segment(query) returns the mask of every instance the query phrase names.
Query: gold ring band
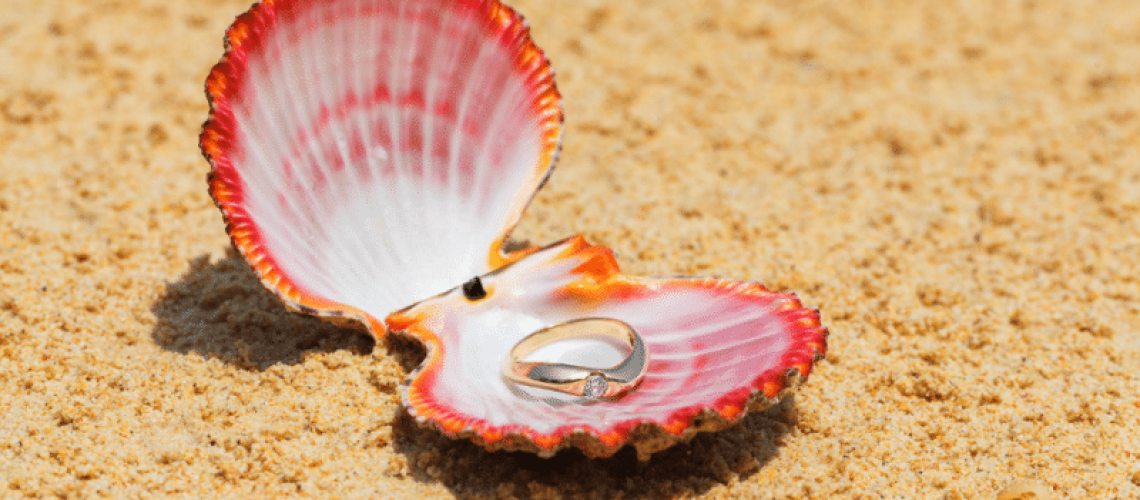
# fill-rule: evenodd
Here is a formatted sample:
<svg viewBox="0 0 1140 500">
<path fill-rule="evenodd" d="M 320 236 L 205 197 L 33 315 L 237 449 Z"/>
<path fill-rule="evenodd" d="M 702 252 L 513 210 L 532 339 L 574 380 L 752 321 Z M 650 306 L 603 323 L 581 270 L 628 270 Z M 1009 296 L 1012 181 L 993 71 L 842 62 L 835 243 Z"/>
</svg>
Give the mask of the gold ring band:
<svg viewBox="0 0 1140 500">
<path fill-rule="evenodd" d="M 502 368 L 502 375 L 506 380 L 522 385 L 593 399 L 614 400 L 620 398 L 638 386 L 645 376 L 648 366 L 648 353 L 640 336 L 631 326 L 620 320 L 605 318 L 585 318 L 554 325 L 534 332 L 517 343 L 511 350 Z M 595 368 L 559 363 L 522 361 L 526 356 L 539 348 L 557 341 L 584 337 L 600 337 L 621 341 L 630 347 L 630 354 L 618 365 L 608 368 Z"/>
</svg>

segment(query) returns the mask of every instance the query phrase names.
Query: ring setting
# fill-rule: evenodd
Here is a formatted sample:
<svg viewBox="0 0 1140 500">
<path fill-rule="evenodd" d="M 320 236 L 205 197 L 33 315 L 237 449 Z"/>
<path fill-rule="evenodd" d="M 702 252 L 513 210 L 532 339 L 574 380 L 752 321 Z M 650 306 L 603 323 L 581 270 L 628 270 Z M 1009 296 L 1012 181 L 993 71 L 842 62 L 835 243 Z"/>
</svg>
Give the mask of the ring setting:
<svg viewBox="0 0 1140 500">
<path fill-rule="evenodd" d="M 607 318 L 584 318 L 558 324 L 538 330 L 519 341 L 510 351 L 502 367 L 502 374 L 505 380 L 525 386 L 549 390 L 585 398 L 587 402 L 601 400 L 613 401 L 625 396 L 642 382 L 648 367 L 648 353 L 640 336 L 632 327 L 623 321 Z M 553 362 L 523 361 L 527 356 L 542 347 L 560 341 L 581 338 L 599 338 L 617 340 L 630 348 L 629 354 L 621 363 L 609 368 L 597 368 Z"/>
</svg>

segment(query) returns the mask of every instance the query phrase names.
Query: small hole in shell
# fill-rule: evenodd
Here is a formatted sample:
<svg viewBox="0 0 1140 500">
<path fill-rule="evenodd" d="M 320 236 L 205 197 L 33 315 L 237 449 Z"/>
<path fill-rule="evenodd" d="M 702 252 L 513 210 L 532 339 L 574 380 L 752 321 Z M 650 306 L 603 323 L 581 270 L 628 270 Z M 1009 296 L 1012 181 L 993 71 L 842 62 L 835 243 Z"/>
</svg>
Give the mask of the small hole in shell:
<svg viewBox="0 0 1140 500">
<path fill-rule="evenodd" d="M 486 297 L 487 293 L 479 277 L 474 277 L 462 285 L 462 290 L 466 299 L 470 301 L 476 301 Z"/>
</svg>

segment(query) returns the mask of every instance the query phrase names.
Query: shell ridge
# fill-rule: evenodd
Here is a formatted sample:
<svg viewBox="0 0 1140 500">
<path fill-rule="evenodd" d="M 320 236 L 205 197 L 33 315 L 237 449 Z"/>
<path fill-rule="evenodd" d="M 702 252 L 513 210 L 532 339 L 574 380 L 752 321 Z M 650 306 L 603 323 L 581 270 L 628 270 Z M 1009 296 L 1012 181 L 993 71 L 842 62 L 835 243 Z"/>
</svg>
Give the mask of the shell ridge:
<svg viewBox="0 0 1140 500">
<path fill-rule="evenodd" d="M 358 182 L 366 182 L 370 179 L 378 179 L 385 176 L 385 168 L 397 160 L 394 146 L 397 142 L 388 134 L 395 128 L 389 125 L 386 130 L 377 131 L 371 116 L 363 112 L 357 112 L 357 126 L 361 132 L 360 141 L 370 141 L 360 146 L 363 150 L 363 167 L 353 168 L 364 174 L 358 176 Z M 365 79 L 365 72 L 355 72 L 355 89 L 362 106 L 387 104 L 396 90 L 389 82 L 378 81 L 374 83 Z M 371 258 L 364 260 L 370 263 L 373 276 L 382 276 L 381 261 L 389 268 L 399 268 L 408 264 L 403 260 L 404 251 L 384 252 L 366 252 Z M 383 14 L 376 14 L 375 10 L 379 10 L 385 7 L 370 9 L 366 3 L 359 8 L 366 13 L 367 39 L 371 43 L 384 44 L 386 30 L 381 27 L 378 20 Z M 407 227 L 396 227 L 396 223 L 382 216 L 375 219 L 376 225 L 368 234 L 375 239 L 381 234 L 406 234 Z M 383 244 L 390 245 L 402 238 L 386 238 Z M 359 40 L 362 29 L 352 30 Z M 380 200 L 380 205 L 390 205 L 389 200 Z M 368 144 L 377 149 L 368 152 Z M 382 211 L 386 206 L 372 208 Z M 377 159 L 377 150 L 381 153 Z"/>
<path fill-rule="evenodd" d="M 387 161 L 394 170 L 407 164 L 404 158 L 401 144 L 400 107 L 395 105 L 403 93 L 403 87 L 396 81 L 402 62 L 403 48 L 404 2 L 399 2 L 394 15 L 396 20 L 393 26 L 381 26 L 381 32 L 376 38 L 379 44 L 384 45 L 385 50 L 378 55 L 382 58 L 377 61 L 376 89 L 383 88 L 385 92 L 372 92 L 378 97 L 379 113 L 376 123 L 381 126 L 379 131 L 374 129 L 370 130 L 371 140 L 381 140 L 381 150 L 387 144 Z M 403 207 L 409 190 L 403 175 L 391 175 L 384 169 L 377 173 L 378 178 L 387 179 L 394 184 L 386 194 L 387 198 L 380 201 L 383 210 L 392 207 Z M 409 237 L 389 237 L 383 243 L 394 250 L 390 252 L 380 252 L 391 261 L 395 269 L 406 268 L 409 264 L 407 260 Z M 408 220 L 395 216 L 394 220 L 382 219 L 381 223 L 391 236 L 414 234 Z M 398 68 L 394 71 L 386 71 L 386 67 Z M 389 61 L 384 61 L 383 57 L 388 57 Z"/>
<path fill-rule="evenodd" d="M 422 177 L 424 173 L 423 157 L 419 164 L 413 161 L 410 148 L 414 147 L 412 137 L 412 125 L 405 128 L 402 124 L 412 124 L 408 115 L 419 112 L 417 108 L 418 99 L 413 97 L 415 90 L 412 80 L 415 70 L 408 65 L 415 65 L 417 34 L 421 23 L 409 22 L 408 18 L 414 16 L 416 11 L 413 2 L 399 2 L 395 33 L 396 47 L 393 56 L 396 70 L 388 72 L 389 84 L 393 91 L 394 103 L 407 104 L 390 106 L 389 116 L 393 150 L 396 154 L 397 162 L 401 169 L 409 169 Z M 423 199 L 409 183 L 411 176 L 395 175 L 395 179 L 399 186 L 394 194 L 399 198 L 401 207 L 410 207 L 411 213 L 424 213 Z M 391 238 L 392 243 L 405 245 L 399 255 L 405 257 L 404 266 L 416 265 L 410 259 L 415 253 L 428 251 L 422 248 L 411 249 L 413 238 Z M 403 230 L 398 234 L 431 234 L 431 230 L 417 230 L 415 222 L 409 217 L 397 217 L 403 224 Z"/>
<path fill-rule="evenodd" d="M 341 176 L 354 180 L 351 184 L 361 184 L 358 167 L 352 165 L 352 154 L 349 150 L 349 141 L 352 136 L 352 115 L 360 116 L 359 110 L 363 104 L 354 88 L 348 84 L 345 75 L 347 71 L 323 71 L 318 69 L 320 60 L 327 57 L 318 51 L 316 44 L 308 44 L 312 71 L 316 76 L 326 103 L 332 103 L 321 111 L 321 116 L 329 116 L 331 133 L 334 142 L 329 150 L 323 153 L 322 167 L 328 179 Z M 363 239 L 371 233 L 358 232 L 348 239 L 334 239 L 339 259 L 352 260 L 354 269 L 371 269 L 376 273 L 376 259 L 369 256 Z M 333 29 L 340 14 L 354 20 L 357 14 L 354 2 L 338 10 L 335 4 L 326 4 L 312 11 L 317 18 L 313 37 L 323 29 Z M 368 273 L 349 273 L 348 277 L 359 292 L 370 291 L 366 278 Z M 336 29 L 329 38 L 337 39 L 335 43 L 347 45 L 349 32 L 355 34 L 360 28 L 350 30 Z M 336 68 L 352 64 L 344 53 L 335 53 L 330 56 Z M 344 198 L 352 203 L 346 210 L 359 211 L 361 199 L 343 192 Z M 330 183 L 330 189 L 335 189 L 339 198 L 345 183 Z M 337 93 L 337 89 L 341 90 L 343 95 Z"/>
<path fill-rule="evenodd" d="M 296 123 L 314 123 L 313 113 L 316 117 L 311 133 L 305 134 L 303 125 L 298 125 L 299 133 L 289 135 L 295 138 L 292 144 L 307 146 L 307 153 L 315 160 L 310 162 L 310 175 L 300 177 L 309 185 L 302 188 L 283 192 L 299 192 L 308 199 L 305 205 L 310 213 L 317 207 L 324 205 L 323 197 L 334 196 L 340 185 L 330 180 L 335 174 L 327 163 L 330 155 L 320 150 L 316 141 L 327 130 L 334 136 L 338 123 L 331 121 L 340 103 L 329 93 L 324 81 L 325 75 L 318 68 L 317 43 L 303 43 L 314 38 L 325 25 L 322 12 L 326 6 L 318 8 L 299 9 L 292 23 L 281 25 L 282 35 L 272 38 L 280 46 L 282 37 L 296 36 L 296 45 L 300 48 L 299 65 L 293 65 L 293 58 L 282 57 L 280 61 L 266 62 L 267 73 L 272 74 L 273 66 L 279 66 L 288 74 L 281 80 L 286 86 L 284 97 L 278 93 L 275 102 L 291 102 L 287 110 L 294 112 L 289 117 Z M 321 264 L 331 258 L 343 259 L 352 254 L 347 246 L 355 243 L 357 235 L 347 240 L 329 237 L 321 227 L 311 227 L 310 231 L 321 233 L 307 236 L 327 239 L 329 246 L 324 255 L 301 255 L 293 264 L 295 270 L 312 269 L 306 275 L 327 277 L 327 273 L 323 273 Z M 289 95 L 301 95 L 312 88 L 320 93 L 324 104 L 317 109 L 302 105 L 302 100 L 290 99 Z M 305 240 L 296 224 L 283 222 L 280 229 L 298 236 L 291 241 Z M 346 279 L 358 289 L 362 286 L 358 274 L 350 274 Z M 281 246 L 288 247 L 291 252 L 304 248 L 287 245 L 283 241 Z M 301 82 L 307 82 L 305 90 L 297 85 Z M 286 145 L 281 153 L 295 149 Z M 327 298 L 328 293 L 313 292 Z M 268 172 L 264 172 L 268 178 L 274 178 Z M 266 107 L 259 107 L 263 112 L 267 112 Z M 271 88 L 278 89 L 274 83 Z"/>
<path fill-rule="evenodd" d="M 446 126 L 446 122 L 437 125 L 436 120 L 444 118 L 436 111 L 440 106 L 437 95 L 438 89 L 438 79 L 428 77 L 425 87 L 425 117 L 421 124 L 421 132 L 425 138 L 428 152 L 425 156 L 432 162 L 436 161 L 435 154 L 436 141 L 435 134 L 436 126 Z M 432 37 L 429 53 L 439 53 L 444 49 L 441 49 L 441 40 L 447 39 L 448 35 L 446 28 L 450 15 L 447 11 L 439 14 L 439 35 Z M 436 66 L 441 58 L 431 58 L 428 70 L 429 75 L 438 73 L 447 74 L 449 69 L 453 64 L 451 52 L 449 50 L 442 65 L 445 69 L 440 70 Z M 433 248 L 445 243 L 445 238 L 442 230 L 431 230 Z M 439 200 L 429 196 L 428 201 L 432 211 L 447 213 Z M 443 172 L 445 184 L 452 179 L 446 171 Z"/>
<path fill-rule="evenodd" d="M 461 140 L 465 137 L 461 134 L 454 134 L 450 137 L 449 144 L 448 171 L 451 179 L 462 179 L 464 176 L 458 161 L 460 150 L 462 145 Z M 468 119 L 474 86 L 468 85 L 463 87 L 456 102 L 456 123 L 461 129 Z M 467 192 L 461 190 L 465 183 L 453 182 L 448 184 L 448 213 L 456 213 L 459 209 L 458 204 Z M 484 60 L 484 54 L 487 49 L 488 44 L 480 44 L 470 62 L 473 67 L 467 71 L 474 72 L 478 69 L 478 65 Z"/>
<path fill-rule="evenodd" d="M 349 154 L 354 163 L 363 163 L 350 168 L 356 182 L 362 184 L 380 176 L 372 158 L 375 154 L 368 151 L 368 144 L 377 139 L 375 133 L 365 112 L 357 111 L 355 115 L 355 130 L 349 134 L 351 143 Z M 374 95 L 365 79 L 363 71 L 352 72 L 351 92 L 359 106 L 366 108 L 377 101 L 372 100 Z M 350 46 L 365 46 L 377 38 L 375 31 L 377 24 L 375 15 L 365 15 L 364 19 L 365 29 L 351 30 L 354 37 Z M 372 257 L 364 259 L 372 276 L 378 276 L 383 274 L 380 262 L 384 260 L 391 268 L 397 265 L 392 255 L 387 252 L 368 252 L 366 248 L 361 248 L 361 252 Z M 381 218 L 377 220 L 377 225 L 369 235 L 374 238 L 379 234 L 386 234 L 386 221 Z M 358 0 L 355 4 L 355 9 L 362 14 L 367 12 L 367 5 Z M 360 63 L 350 57 L 344 64 L 350 67 Z M 371 200 L 358 200 L 357 205 Z M 389 301 L 395 301 L 396 297 L 389 296 Z"/>
</svg>

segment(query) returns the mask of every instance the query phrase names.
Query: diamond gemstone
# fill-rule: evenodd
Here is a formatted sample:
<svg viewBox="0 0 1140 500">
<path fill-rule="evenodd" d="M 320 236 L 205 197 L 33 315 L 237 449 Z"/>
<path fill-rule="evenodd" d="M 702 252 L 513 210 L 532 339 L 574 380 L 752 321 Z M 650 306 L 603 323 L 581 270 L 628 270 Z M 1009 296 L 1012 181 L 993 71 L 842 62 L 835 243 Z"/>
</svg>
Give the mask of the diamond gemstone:
<svg viewBox="0 0 1140 500">
<path fill-rule="evenodd" d="M 605 394 L 607 386 L 607 382 L 603 376 L 596 374 L 589 376 L 586 380 L 583 390 L 584 396 L 591 398 L 598 398 Z"/>
</svg>

